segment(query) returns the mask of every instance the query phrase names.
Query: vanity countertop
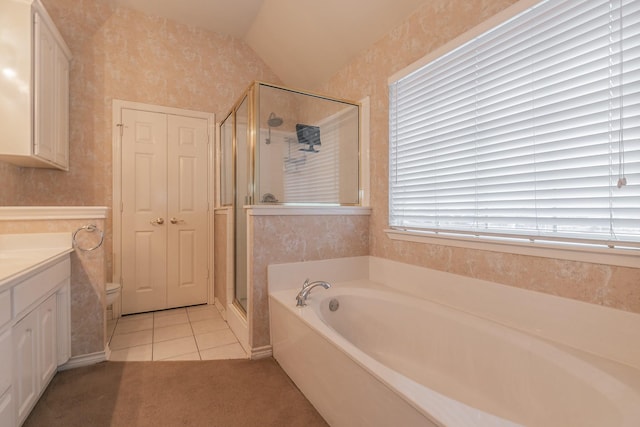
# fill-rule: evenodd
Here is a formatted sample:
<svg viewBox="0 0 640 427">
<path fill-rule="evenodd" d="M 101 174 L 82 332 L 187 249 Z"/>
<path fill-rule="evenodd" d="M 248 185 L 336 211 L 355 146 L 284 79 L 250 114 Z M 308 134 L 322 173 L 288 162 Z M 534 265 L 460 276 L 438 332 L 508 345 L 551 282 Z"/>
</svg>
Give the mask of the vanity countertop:
<svg viewBox="0 0 640 427">
<path fill-rule="evenodd" d="M 66 255 L 73 251 L 72 238 L 71 233 L 32 233 L 30 234 L 0 234 L 0 291 L 12 285 L 15 280 L 22 278 L 31 273 L 37 272 L 54 264 Z"/>
</svg>

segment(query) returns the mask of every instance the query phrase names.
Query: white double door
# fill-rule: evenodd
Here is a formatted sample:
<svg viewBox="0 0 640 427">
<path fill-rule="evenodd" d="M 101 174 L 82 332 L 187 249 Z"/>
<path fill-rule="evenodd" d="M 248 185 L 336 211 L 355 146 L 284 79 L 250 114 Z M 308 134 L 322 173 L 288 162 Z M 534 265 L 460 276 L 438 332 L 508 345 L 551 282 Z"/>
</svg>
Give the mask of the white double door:
<svg viewBox="0 0 640 427">
<path fill-rule="evenodd" d="M 208 123 L 206 119 L 185 116 L 123 108 L 121 112 L 121 252 L 122 314 L 129 314 L 206 303 L 208 294 L 208 239 L 209 149 Z"/>
</svg>

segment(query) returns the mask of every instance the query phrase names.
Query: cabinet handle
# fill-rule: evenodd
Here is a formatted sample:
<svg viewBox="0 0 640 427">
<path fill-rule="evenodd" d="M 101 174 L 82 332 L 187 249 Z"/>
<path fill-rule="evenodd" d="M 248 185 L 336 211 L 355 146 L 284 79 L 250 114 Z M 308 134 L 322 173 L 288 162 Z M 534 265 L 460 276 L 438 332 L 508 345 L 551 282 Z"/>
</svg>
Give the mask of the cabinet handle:
<svg viewBox="0 0 640 427">
<path fill-rule="evenodd" d="M 153 220 L 149 222 L 153 225 L 160 225 L 164 224 L 164 219 L 160 217 Z"/>
</svg>

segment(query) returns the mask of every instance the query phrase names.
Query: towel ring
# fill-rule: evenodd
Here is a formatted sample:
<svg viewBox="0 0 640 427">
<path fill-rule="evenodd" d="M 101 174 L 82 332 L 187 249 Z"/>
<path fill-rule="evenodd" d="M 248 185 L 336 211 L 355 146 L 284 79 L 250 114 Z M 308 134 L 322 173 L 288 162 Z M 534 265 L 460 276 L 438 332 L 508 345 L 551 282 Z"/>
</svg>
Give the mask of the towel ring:
<svg viewBox="0 0 640 427">
<path fill-rule="evenodd" d="M 82 251 L 92 251 L 98 249 L 103 244 L 104 238 L 104 232 L 98 229 L 96 225 L 92 224 L 88 224 L 81 227 L 74 232 L 72 238 L 74 247 Z M 79 246 L 76 240 L 76 235 L 83 230 L 89 232 L 93 232 L 98 231 L 100 234 L 100 239 L 98 243 L 94 247 L 88 248 L 83 248 Z"/>
</svg>

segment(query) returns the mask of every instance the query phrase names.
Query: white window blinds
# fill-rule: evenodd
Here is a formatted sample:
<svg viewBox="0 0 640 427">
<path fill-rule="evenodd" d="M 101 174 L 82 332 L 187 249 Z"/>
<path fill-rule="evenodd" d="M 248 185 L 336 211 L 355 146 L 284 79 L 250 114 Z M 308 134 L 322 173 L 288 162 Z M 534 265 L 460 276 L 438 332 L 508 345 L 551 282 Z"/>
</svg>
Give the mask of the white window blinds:
<svg viewBox="0 0 640 427">
<path fill-rule="evenodd" d="M 480 235 L 501 235 L 557 240 L 604 242 L 610 245 L 640 241 L 640 1 L 626 0 L 555 1 L 543 2 L 390 84 L 390 174 L 389 209 L 390 225 L 395 228 L 458 232 Z"/>
</svg>

